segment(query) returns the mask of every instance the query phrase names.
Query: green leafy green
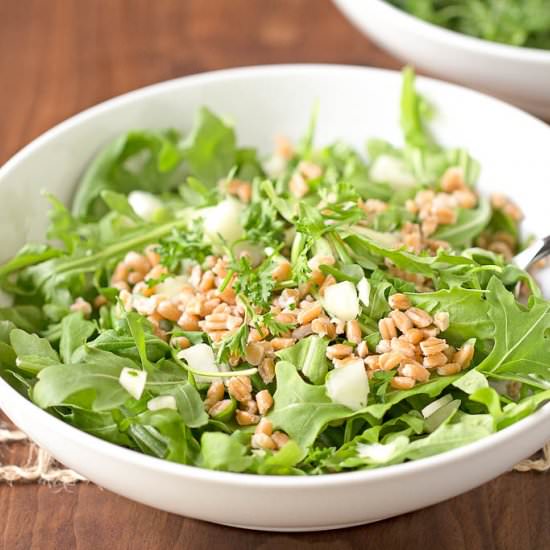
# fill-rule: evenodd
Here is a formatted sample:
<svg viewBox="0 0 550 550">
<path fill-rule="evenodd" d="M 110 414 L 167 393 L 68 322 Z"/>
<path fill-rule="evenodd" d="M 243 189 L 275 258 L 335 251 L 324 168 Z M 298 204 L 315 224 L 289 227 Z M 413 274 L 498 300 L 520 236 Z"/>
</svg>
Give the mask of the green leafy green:
<svg viewBox="0 0 550 550">
<path fill-rule="evenodd" d="M 461 33 L 491 41 L 517 46 L 523 46 L 533 48 L 550 49 L 550 16 L 548 0 L 390 0 L 391 3 L 415 16 L 437 25 L 442 26 Z"/>
<path fill-rule="evenodd" d="M 316 386 L 308 384 L 301 379 L 295 366 L 285 361 L 280 361 L 276 367 L 277 390 L 274 395 L 274 407 L 269 417 L 275 427 L 282 429 L 303 448 L 307 448 L 312 444 L 319 433 L 329 422 L 351 416 L 353 412 L 345 406 L 333 403 L 326 393 L 324 386 Z"/>
<path fill-rule="evenodd" d="M 245 445 L 239 441 L 237 434 L 229 435 L 217 432 L 205 432 L 201 438 L 201 454 L 199 458 L 199 463 L 202 467 L 217 470 L 221 470 L 237 472 L 242 472 L 249 468 L 252 463 L 252 457 L 247 455 L 247 449 Z"/>
<path fill-rule="evenodd" d="M 291 363 L 306 376 L 309 380 L 315 384 L 324 384 L 329 365 L 326 356 L 326 352 L 328 344 L 326 340 L 316 335 L 312 335 L 301 340 L 293 346 L 279 351 L 276 355 L 282 360 Z"/>
<path fill-rule="evenodd" d="M 530 305 L 525 308 L 516 302 L 512 293 L 508 291 L 497 278 L 493 278 L 489 284 L 488 302 L 489 306 L 488 315 L 495 327 L 494 340 L 494 346 L 490 354 L 478 367 L 480 371 L 485 373 L 489 376 L 497 376 L 519 381 L 545 389 L 550 388 L 548 377 L 550 373 L 550 365 L 548 361 L 550 350 L 549 330 L 550 326 L 550 303 L 541 299 L 533 298 Z"/>
<path fill-rule="evenodd" d="M 83 177 L 73 200 L 73 214 L 80 218 L 99 219 L 106 211 L 106 206 L 101 196 L 102 192 L 109 191 L 126 194 L 136 189 L 157 193 L 169 190 L 177 183 L 176 169 L 181 161 L 182 153 L 178 148 L 179 134 L 172 130 L 167 131 L 147 131 L 131 132 L 118 138 L 104 148 L 88 168 Z"/>
<path fill-rule="evenodd" d="M 73 313 L 63 318 L 61 325 L 60 353 L 62 360 L 66 363 L 70 363 L 73 354 L 80 346 L 84 345 L 87 341 L 96 331 L 96 327 L 94 323 L 90 321 L 86 321 L 83 317 L 81 313 Z"/>
<path fill-rule="evenodd" d="M 181 145 L 183 155 L 191 173 L 197 178 L 210 186 L 216 184 L 218 180 L 225 176 L 236 163 L 236 139 L 234 129 L 228 125 L 220 118 L 207 109 L 203 107 L 198 112 L 193 129 Z"/>
</svg>

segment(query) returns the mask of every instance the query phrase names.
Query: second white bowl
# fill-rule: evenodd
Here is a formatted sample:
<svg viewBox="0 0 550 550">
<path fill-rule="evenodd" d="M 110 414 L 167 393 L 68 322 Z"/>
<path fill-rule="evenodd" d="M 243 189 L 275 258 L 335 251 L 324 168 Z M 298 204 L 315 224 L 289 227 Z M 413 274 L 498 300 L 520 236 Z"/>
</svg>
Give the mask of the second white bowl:
<svg viewBox="0 0 550 550">
<path fill-rule="evenodd" d="M 513 103 L 543 118 L 550 118 L 550 51 L 504 45 L 468 36 L 433 25 L 394 7 L 383 0 L 333 0 L 349 19 L 375 42 L 399 58 L 437 76 L 476 88 Z"/>
</svg>

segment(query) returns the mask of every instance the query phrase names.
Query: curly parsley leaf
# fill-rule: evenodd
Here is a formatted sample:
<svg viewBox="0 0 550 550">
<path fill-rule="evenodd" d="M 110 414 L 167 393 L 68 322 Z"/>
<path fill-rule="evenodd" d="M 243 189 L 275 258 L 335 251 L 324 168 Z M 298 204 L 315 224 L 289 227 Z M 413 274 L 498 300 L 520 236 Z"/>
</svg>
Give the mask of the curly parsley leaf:
<svg viewBox="0 0 550 550">
<path fill-rule="evenodd" d="M 271 275 L 270 271 L 271 261 L 269 258 L 257 267 L 253 266 L 248 256 L 241 256 L 240 258 L 233 261 L 231 265 L 232 271 L 237 275 L 233 284 L 234 291 L 239 295 L 245 296 L 248 302 L 263 309 L 268 308 L 271 302 L 271 298 L 276 282 Z"/>
<path fill-rule="evenodd" d="M 205 241 L 203 227 L 203 222 L 202 218 L 197 218 L 187 230 L 173 229 L 170 234 L 160 239 L 157 251 L 160 256 L 160 263 L 169 269 L 169 271 L 176 271 L 183 260 L 191 260 L 201 264 L 212 252 L 212 246 Z"/>
</svg>

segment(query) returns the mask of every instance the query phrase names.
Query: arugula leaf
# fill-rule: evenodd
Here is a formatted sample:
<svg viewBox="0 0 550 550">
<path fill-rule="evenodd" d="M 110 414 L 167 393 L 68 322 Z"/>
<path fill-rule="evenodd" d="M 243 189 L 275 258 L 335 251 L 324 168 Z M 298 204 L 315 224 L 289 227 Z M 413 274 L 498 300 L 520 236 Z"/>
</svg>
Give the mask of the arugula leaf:
<svg viewBox="0 0 550 550">
<path fill-rule="evenodd" d="M 400 121 L 405 140 L 408 144 L 425 149 L 429 149 L 434 147 L 434 143 L 423 124 L 423 115 L 426 111 L 426 105 L 424 101 L 417 93 L 415 87 L 415 73 L 411 67 L 406 67 L 403 71 L 403 75 L 401 97 L 401 117 Z"/>
<path fill-rule="evenodd" d="M 56 362 L 59 361 L 59 357 L 57 353 L 45 338 L 41 338 L 35 334 L 30 334 L 20 329 L 16 328 L 10 332 L 10 344 L 18 357 L 28 356 L 43 357 L 47 359 L 50 359 Z"/>
<path fill-rule="evenodd" d="M 135 222 L 140 223 L 143 221 L 135 212 L 128 201 L 128 197 L 123 194 L 108 190 L 104 190 L 99 194 L 107 206 L 113 211 L 126 217 Z"/>
<path fill-rule="evenodd" d="M 488 340 L 493 337 L 494 329 L 494 324 L 488 316 L 489 306 L 487 299 L 488 292 L 473 289 L 451 288 L 434 292 L 418 293 L 408 293 L 408 297 L 414 305 L 423 309 L 432 315 L 438 312 L 445 312 L 449 313 L 450 324 L 444 335 L 454 344 L 460 345 L 469 339 Z"/>
<path fill-rule="evenodd" d="M 47 366 L 37 374 L 38 380 L 32 391 L 32 398 L 35 403 L 42 408 L 65 405 L 70 405 L 98 412 L 111 410 L 124 404 L 130 397 L 126 390 L 119 384 L 119 376 L 122 368 L 118 362 L 86 363 Z M 135 364 L 127 359 L 127 366 L 135 369 Z"/>
<path fill-rule="evenodd" d="M 326 393 L 324 386 L 309 385 L 301 379 L 294 365 L 285 361 L 279 361 L 276 366 L 276 375 L 277 387 L 274 397 L 274 407 L 268 416 L 275 428 L 279 428 L 284 431 L 303 448 L 307 448 L 313 443 L 320 432 L 329 422 L 350 417 L 354 412 L 344 406 L 333 403 Z"/>
<path fill-rule="evenodd" d="M 147 356 L 147 352 L 144 328 L 145 318 L 134 312 L 129 312 L 126 317 L 127 322 L 132 336 L 134 338 L 135 342 L 143 369 L 149 372 L 153 370 L 153 367 Z"/>
<path fill-rule="evenodd" d="M 481 197 L 479 205 L 476 209 L 459 209 L 458 216 L 455 224 L 440 226 L 433 236 L 433 238 L 448 242 L 453 248 L 467 247 L 471 245 L 473 241 L 483 230 L 488 224 L 491 218 L 491 209 L 489 201 Z"/>
<path fill-rule="evenodd" d="M 238 472 L 242 472 L 248 469 L 252 463 L 252 457 L 247 455 L 247 447 L 240 442 L 238 434 L 229 435 L 218 432 L 205 432 L 201 438 L 201 453 L 198 462 L 202 467 L 217 470 Z"/>
<path fill-rule="evenodd" d="M 41 309 L 32 305 L 19 305 L 6 308 L 0 308 L 0 321 L 9 321 L 22 330 L 31 333 L 39 332 L 45 328 L 46 323 L 44 315 Z"/>
<path fill-rule="evenodd" d="M 546 389 L 550 388 L 550 364 L 548 360 L 550 353 L 549 331 L 550 327 L 550 302 L 534 297 L 527 309 L 517 303 L 512 293 L 508 291 L 498 279 L 493 277 L 488 286 L 488 302 L 489 306 L 488 315 L 495 327 L 493 349 L 478 367 L 480 371 L 492 376 L 515 380 Z"/>
<path fill-rule="evenodd" d="M 62 414 L 62 419 L 79 429 L 80 429 L 90 434 L 115 444 L 122 445 L 128 447 L 134 446 L 128 435 L 120 431 L 119 427 L 110 411 L 104 412 L 94 412 L 87 410 L 76 408 L 72 408 L 69 414 Z"/>
<path fill-rule="evenodd" d="M 450 450 L 459 447 L 486 437 L 494 432 L 493 420 L 490 415 L 470 415 L 464 414 L 455 422 L 441 424 L 433 433 L 426 437 L 412 442 L 409 446 L 406 452 L 406 457 L 411 460 L 422 458 Z"/>
<path fill-rule="evenodd" d="M 131 425 L 139 424 L 144 427 L 150 428 L 154 428 L 158 433 L 165 446 L 165 450 L 161 454 L 155 453 L 162 458 L 175 462 L 186 464 L 193 464 L 198 456 L 200 448 L 198 443 L 193 437 L 191 432 L 186 426 L 177 412 L 169 409 L 165 409 L 157 411 L 147 411 L 126 419 L 127 423 Z"/>
<path fill-rule="evenodd" d="M 181 144 L 183 156 L 188 165 L 190 172 L 197 178 L 210 186 L 215 185 L 222 177 L 226 176 L 231 169 L 236 163 L 236 139 L 234 129 L 206 108 L 202 107 L 198 112 L 193 128 L 188 136 Z"/>
<path fill-rule="evenodd" d="M 276 352 L 277 357 L 292 364 L 306 376 L 312 382 L 317 385 L 324 384 L 329 365 L 326 355 L 326 351 L 328 344 L 326 340 L 316 335 L 311 335 L 299 341 L 291 347 Z"/>
<path fill-rule="evenodd" d="M 189 383 L 179 384 L 169 393 L 175 397 L 178 410 L 185 424 L 192 428 L 198 428 L 208 423 L 209 418 L 204 409 L 204 404 L 197 390 Z"/>
<path fill-rule="evenodd" d="M 127 194 L 135 189 L 158 193 L 172 189 L 177 182 L 176 169 L 182 158 L 182 153 L 178 148 L 179 134 L 173 130 L 163 131 L 144 130 L 130 132 L 118 138 L 104 148 L 89 166 L 78 187 L 73 202 L 73 216 L 97 220 L 108 210 L 100 194 L 106 190 Z"/>
<path fill-rule="evenodd" d="M 460 2 L 449 0 L 428 0 L 424 1 L 412 0 L 390 0 L 391 3 L 413 15 L 432 23 L 472 36 L 496 42 L 517 46 L 546 49 L 550 49 L 550 17 L 547 0 L 485 0 L 481 2 L 477 0 L 464 0 Z"/>
<path fill-rule="evenodd" d="M 88 339 L 95 333 L 96 329 L 95 323 L 84 319 L 81 313 L 76 312 L 63 318 L 61 325 L 62 333 L 60 343 L 60 353 L 62 360 L 66 363 L 70 363 L 72 356 L 76 349 L 85 344 Z"/>
<path fill-rule="evenodd" d="M 267 452 L 261 457 L 257 455 L 252 467 L 254 472 L 263 475 L 302 475 L 303 471 L 295 467 L 300 463 L 304 453 L 296 442 L 290 440 L 278 451 L 273 453 Z"/>
<path fill-rule="evenodd" d="M 138 362 L 139 358 L 135 340 L 132 336 L 128 336 L 113 329 L 108 329 L 103 331 L 93 340 L 87 343 L 87 347 L 114 353 L 125 356 Z M 152 361 L 157 361 L 165 356 L 171 347 L 168 344 L 153 334 L 145 333 L 144 338 L 146 349 L 146 355 Z M 73 356 L 73 360 L 81 360 L 80 353 L 85 353 L 85 350 L 80 349 Z"/>
<path fill-rule="evenodd" d="M 0 282 L 4 286 L 6 286 L 5 277 L 10 274 L 28 266 L 36 264 L 62 255 L 62 251 L 45 244 L 25 244 L 12 259 L 0 266 Z"/>
</svg>

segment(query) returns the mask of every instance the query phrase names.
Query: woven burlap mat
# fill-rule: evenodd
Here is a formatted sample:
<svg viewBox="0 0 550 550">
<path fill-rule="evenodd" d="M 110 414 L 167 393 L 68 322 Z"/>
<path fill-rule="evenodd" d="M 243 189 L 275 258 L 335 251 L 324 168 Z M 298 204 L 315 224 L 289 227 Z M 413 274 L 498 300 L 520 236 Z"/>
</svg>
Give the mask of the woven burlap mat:
<svg viewBox="0 0 550 550">
<path fill-rule="evenodd" d="M 0 427 L 0 483 L 31 482 L 42 482 L 53 484 L 69 485 L 87 480 L 75 471 L 65 468 L 60 464 L 46 451 L 33 443 L 26 434 L 7 423 L 1 422 Z M 520 461 L 513 469 L 520 472 L 534 471 L 543 472 L 550 470 L 550 442 L 534 457 Z M 23 445 L 26 449 L 27 459 L 20 464 L 4 464 L 1 454 L 12 444 Z"/>
</svg>

